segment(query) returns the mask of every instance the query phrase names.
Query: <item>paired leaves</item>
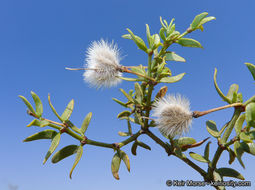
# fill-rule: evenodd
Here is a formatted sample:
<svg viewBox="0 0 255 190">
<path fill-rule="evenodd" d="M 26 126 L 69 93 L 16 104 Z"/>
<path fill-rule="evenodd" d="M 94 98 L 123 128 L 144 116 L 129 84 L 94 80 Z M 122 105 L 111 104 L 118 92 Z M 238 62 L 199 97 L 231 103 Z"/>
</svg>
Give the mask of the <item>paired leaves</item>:
<svg viewBox="0 0 255 190">
<path fill-rule="evenodd" d="M 127 170 L 130 171 L 130 163 L 129 159 L 127 155 L 124 151 L 120 150 L 118 150 L 117 153 L 115 153 L 112 159 L 111 166 L 111 170 L 113 175 L 115 179 L 119 180 L 120 179 L 119 176 L 118 172 L 120 167 L 121 159 L 125 163 Z"/>
</svg>

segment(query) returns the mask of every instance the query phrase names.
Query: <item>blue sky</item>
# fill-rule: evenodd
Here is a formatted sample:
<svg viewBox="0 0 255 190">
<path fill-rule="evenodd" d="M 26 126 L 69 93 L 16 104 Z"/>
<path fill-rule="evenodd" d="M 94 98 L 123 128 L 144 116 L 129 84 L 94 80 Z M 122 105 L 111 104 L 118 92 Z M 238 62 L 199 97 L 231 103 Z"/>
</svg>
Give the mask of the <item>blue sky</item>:
<svg viewBox="0 0 255 190">
<path fill-rule="evenodd" d="M 121 64 L 126 65 L 145 65 L 147 58 L 145 53 L 138 49 L 133 42 L 121 38 L 128 28 L 145 39 L 145 24 L 149 24 L 153 33 L 158 32 L 160 27 L 159 17 L 161 16 L 169 21 L 172 17 L 176 19 L 176 29 L 182 32 L 188 27 L 195 15 L 205 11 L 218 19 L 205 25 L 205 32 L 196 31 L 189 36 L 196 39 L 203 45 L 204 49 L 183 48 L 176 45 L 172 46 L 171 50 L 186 58 L 187 63 L 168 63 L 174 74 L 187 73 L 183 80 L 177 83 L 168 85 L 169 93 L 181 93 L 190 99 L 192 110 L 205 110 L 225 104 L 218 96 L 213 86 L 213 73 L 215 66 L 218 70 L 218 82 L 225 94 L 232 83 L 238 83 L 245 100 L 254 95 L 254 82 L 244 62 L 255 63 L 254 50 L 255 39 L 254 10 L 255 2 L 251 0 L 241 1 L 205 1 L 201 0 L 191 1 L 171 1 L 167 0 L 155 1 L 124 1 L 120 0 L 96 1 L 86 1 L 78 0 L 74 1 L 58 0 L 53 1 L 11 0 L 1 0 L 0 5 L 0 70 L 1 128 L 0 189 L 7 190 L 8 184 L 17 185 L 19 190 L 51 190 L 56 189 L 67 190 L 74 189 L 78 190 L 87 189 L 95 190 L 102 189 L 146 189 L 150 190 L 159 189 L 171 189 L 164 184 L 167 179 L 183 179 L 202 180 L 199 174 L 174 157 L 168 157 L 160 147 L 146 137 L 141 137 L 142 141 L 146 142 L 151 146 L 152 151 L 139 149 L 136 158 L 130 154 L 130 145 L 124 148 L 131 160 L 131 173 L 128 173 L 122 164 L 120 171 L 120 180 L 116 181 L 112 176 L 110 166 L 113 151 L 97 147 L 85 146 L 83 158 L 74 172 L 72 181 L 67 177 L 74 160 L 73 156 L 55 165 L 48 162 L 43 167 L 42 162 L 45 154 L 50 145 L 50 141 L 42 141 L 27 143 L 21 143 L 24 138 L 40 130 L 36 128 L 25 128 L 32 119 L 26 113 L 26 108 L 17 95 L 23 95 L 31 100 L 30 91 L 37 92 L 44 104 L 44 116 L 52 119 L 56 119 L 50 111 L 47 101 L 47 93 L 51 94 L 53 104 L 60 113 L 72 98 L 76 101 L 71 121 L 80 126 L 85 115 L 89 112 L 93 112 L 93 118 L 86 135 L 92 139 L 107 142 L 118 142 L 124 139 L 118 136 L 117 131 L 126 131 L 126 122 L 117 120 L 116 115 L 123 109 L 110 99 L 114 97 L 125 100 L 118 88 L 128 89 L 133 88 L 133 84 L 129 82 L 124 82 L 115 88 L 99 90 L 90 87 L 83 81 L 82 72 L 73 72 L 63 69 L 67 67 L 80 67 L 84 65 L 85 51 L 91 42 L 102 38 L 115 41 L 119 46 L 124 57 Z M 229 109 L 194 120 L 189 136 L 201 140 L 209 136 L 205 127 L 205 121 L 211 119 L 221 126 L 230 119 L 233 110 Z M 236 160 L 232 167 L 241 172 L 248 181 L 255 182 L 254 173 L 254 158 L 250 155 L 244 155 L 243 159 L 246 164 L 246 170 L 242 169 Z M 64 134 L 59 147 L 77 142 Z M 225 152 L 220 160 L 219 166 L 227 166 L 228 156 Z M 213 140 L 211 153 L 215 152 L 216 142 Z M 192 151 L 202 153 L 202 148 L 197 148 Z M 205 169 L 205 164 L 199 164 Z M 155 130 L 156 134 L 161 135 Z"/>
</svg>

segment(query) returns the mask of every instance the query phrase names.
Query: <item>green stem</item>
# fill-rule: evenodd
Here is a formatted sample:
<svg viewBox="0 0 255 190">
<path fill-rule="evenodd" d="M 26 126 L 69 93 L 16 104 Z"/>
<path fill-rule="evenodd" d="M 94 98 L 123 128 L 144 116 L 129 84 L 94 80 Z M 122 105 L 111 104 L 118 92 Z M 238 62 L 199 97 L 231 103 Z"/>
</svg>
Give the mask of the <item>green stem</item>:
<svg viewBox="0 0 255 190">
<path fill-rule="evenodd" d="M 222 143 L 225 143 L 229 137 L 233 129 L 236 122 L 236 121 L 241 113 L 241 109 L 240 108 L 236 108 L 233 115 L 231 120 L 228 124 L 226 128 L 226 130 L 224 134 L 223 135 L 222 139 Z M 209 172 L 211 176 L 213 171 L 215 169 L 218 161 L 221 155 L 224 150 L 225 149 L 223 149 L 219 146 L 217 149 L 213 159 L 208 170 L 208 172 Z"/>
<path fill-rule="evenodd" d="M 137 139 L 137 137 L 138 137 L 142 134 L 142 130 L 139 130 L 138 132 L 132 135 L 132 136 L 125 140 L 119 143 L 118 144 L 120 148 Z"/>
<path fill-rule="evenodd" d="M 150 114 L 151 106 L 151 100 L 152 92 L 154 87 L 153 87 L 154 85 L 150 83 L 148 89 L 147 99 L 146 106 L 146 110 L 145 117 L 149 118 Z M 144 128 L 146 129 L 150 126 L 148 125 L 149 119 L 145 119 L 145 123 Z"/>
<path fill-rule="evenodd" d="M 168 155 L 172 154 L 172 152 L 170 148 L 171 147 L 168 147 L 166 143 L 165 143 L 150 131 L 148 130 L 146 130 L 145 133 L 158 144 L 165 149 L 165 150 L 168 154 Z"/>
<path fill-rule="evenodd" d="M 202 175 L 200 176 L 204 176 L 202 177 L 206 180 L 207 173 L 205 172 L 207 171 L 205 171 L 193 162 L 186 157 L 181 157 L 176 154 L 173 155 L 175 156 L 183 161 L 199 173 Z"/>
<path fill-rule="evenodd" d="M 228 139 L 233 129 L 236 122 L 236 121 L 240 115 L 242 111 L 243 110 L 241 110 L 238 108 L 236 108 L 233 116 L 231 120 L 226 129 L 225 133 L 223 135 L 222 139 L 222 143 L 225 143 Z"/>
<path fill-rule="evenodd" d="M 152 55 L 149 54 L 148 59 L 148 76 L 151 77 L 151 73 L 152 67 L 151 69 L 152 63 Z"/>
</svg>

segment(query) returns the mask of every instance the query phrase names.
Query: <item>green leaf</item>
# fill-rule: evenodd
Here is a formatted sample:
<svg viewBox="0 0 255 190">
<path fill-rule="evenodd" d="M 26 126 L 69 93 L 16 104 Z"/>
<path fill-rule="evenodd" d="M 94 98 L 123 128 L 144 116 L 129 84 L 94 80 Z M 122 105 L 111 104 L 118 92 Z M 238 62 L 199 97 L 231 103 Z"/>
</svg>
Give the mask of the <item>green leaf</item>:
<svg viewBox="0 0 255 190">
<path fill-rule="evenodd" d="M 147 23 L 146 26 L 146 32 L 147 40 L 149 44 L 149 45 L 151 49 L 151 45 L 150 38 L 151 37 L 149 25 Z"/>
<path fill-rule="evenodd" d="M 202 156 L 193 152 L 190 152 L 189 155 L 194 159 L 201 162 L 208 163 L 208 160 L 206 159 Z"/>
<path fill-rule="evenodd" d="M 121 159 L 121 161 L 122 159 L 125 164 L 128 171 L 130 172 L 130 161 L 128 156 L 124 151 L 120 150 L 119 149 L 119 154 Z"/>
<path fill-rule="evenodd" d="M 241 132 L 242 127 L 245 120 L 245 114 L 243 114 L 239 116 L 235 124 L 235 130 L 237 135 L 239 135 Z"/>
<path fill-rule="evenodd" d="M 72 179 L 72 174 L 74 169 L 80 160 L 82 156 L 83 152 L 83 147 L 81 144 L 77 149 L 77 151 L 75 161 L 72 167 L 69 175 L 70 179 Z"/>
<path fill-rule="evenodd" d="M 122 89 L 119 90 L 124 94 L 124 95 L 130 102 L 134 102 L 133 98 Z"/>
<path fill-rule="evenodd" d="M 41 117 L 43 112 L 43 106 L 41 101 L 39 97 L 32 91 L 31 90 L 31 94 L 35 103 L 36 109 L 36 115 L 39 117 Z"/>
<path fill-rule="evenodd" d="M 141 75 L 146 75 L 146 73 L 145 68 L 141 65 L 137 66 L 135 66 L 131 68 L 132 71 L 136 73 L 143 74 Z"/>
<path fill-rule="evenodd" d="M 57 132 L 56 131 L 47 129 L 48 130 L 46 130 L 36 133 L 35 134 L 28 137 L 24 140 L 23 141 L 23 142 L 27 142 L 36 140 L 47 139 L 52 139 L 55 135 L 56 137 Z"/>
<path fill-rule="evenodd" d="M 28 100 L 23 96 L 19 95 L 19 96 L 25 104 L 30 111 L 35 114 L 35 112 L 32 106 Z"/>
<path fill-rule="evenodd" d="M 119 176 L 118 172 L 120 167 L 121 159 L 118 153 L 116 153 L 113 157 L 111 164 L 111 170 L 113 175 L 115 179 L 119 180 L 120 179 Z"/>
<path fill-rule="evenodd" d="M 167 27 L 164 23 L 161 16 L 160 17 L 160 22 L 162 26 L 166 31 L 167 29 Z"/>
<path fill-rule="evenodd" d="M 125 105 L 127 104 L 115 98 L 112 98 L 113 101 L 114 99 L 114 101 L 122 106 L 127 108 L 129 106 Z"/>
<path fill-rule="evenodd" d="M 204 152 L 204 157 L 206 160 L 210 160 L 209 159 L 210 145 L 212 143 L 210 141 L 206 144 Z"/>
<path fill-rule="evenodd" d="M 161 45 L 160 38 L 158 34 L 154 34 L 152 37 L 152 50 L 153 50 L 157 48 Z"/>
<path fill-rule="evenodd" d="M 182 137 L 178 139 L 175 139 L 174 141 L 177 145 L 182 146 L 190 144 L 192 144 L 196 143 L 196 140 L 194 138 L 188 137 Z"/>
<path fill-rule="evenodd" d="M 239 138 L 245 142 L 250 143 L 248 142 L 253 142 L 249 135 L 244 132 L 241 132 L 239 137 L 241 137 Z"/>
<path fill-rule="evenodd" d="M 205 18 L 200 22 L 200 26 L 201 26 L 206 23 L 212 20 L 216 20 L 216 18 L 212 16 L 210 16 Z"/>
<path fill-rule="evenodd" d="M 241 158 L 244 151 L 242 148 L 241 144 L 239 144 L 241 143 L 237 141 L 235 142 L 234 143 L 234 151 L 239 162 L 244 169 L 245 167 L 245 166 Z"/>
<path fill-rule="evenodd" d="M 143 99 L 143 92 L 140 85 L 138 84 L 140 83 L 135 83 L 135 88 L 136 100 L 139 101 L 137 102 L 141 104 Z"/>
<path fill-rule="evenodd" d="M 73 111 L 74 105 L 74 100 L 72 99 L 68 104 L 66 108 L 61 116 L 62 121 L 65 121 L 69 120 L 70 117 Z"/>
<path fill-rule="evenodd" d="M 248 143 L 243 142 L 241 143 L 240 143 L 243 150 L 248 153 L 250 154 L 255 155 L 255 146 L 254 142 Z"/>
<path fill-rule="evenodd" d="M 219 137 L 219 133 L 215 122 L 211 120 L 210 120 L 206 122 L 206 126 L 207 130 L 213 137 L 218 138 Z"/>
<path fill-rule="evenodd" d="M 138 144 L 137 146 L 137 142 L 134 142 L 131 148 L 131 153 L 136 156 L 136 152 Z"/>
<path fill-rule="evenodd" d="M 128 117 L 132 114 L 131 113 L 130 111 L 124 111 L 120 113 L 119 113 L 117 117 L 118 118 Z"/>
<path fill-rule="evenodd" d="M 50 94 L 48 94 L 48 101 L 51 108 L 53 112 L 58 118 L 61 122 L 62 120 L 62 119 L 56 111 L 51 102 L 50 98 Z"/>
<path fill-rule="evenodd" d="M 190 26 L 192 30 L 194 30 L 198 28 L 202 21 L 208 14 L 209 13 L 206 12 L 202 13 L 196 16 Z"/>
<path fill-rule="evenodd" d="M 222 176 L 225 177 L 225 176 L 227 177 L 231 177 L 239 179 L 244 180 L 244 177 L 237 171 L 231 168 L 219 168 L 218 170 L 217 168 L 217 172 Z"/>
<path fill-rule="evenodd" d="M 250 126 L 255 127 L 255 103 L 253 102 L 251 103 L 249 103 L 246 107 L 245 117 L 247 124 L 248 128 Z"/>
<path fill-rule="evenodd" d="M 76 153 L 79 146 L 75 145 L 69 145 L 65 147 L 60 150 L 53 155 L 52 160 L 51 158 L 52 163 L 56 163 Z"/>
<path fill-rule="evenodd" d="M 249 135 L 252 140 L 255 140 L 255 129 L 251 129 L 249 132 Z"/>
<path fill-rule="evenodd" d="M 174 76 L 169 77 L 165 77 L 160 80 L 160 82 L 169 83 L 174 83 L 179 81 L 183 78 L 186 73 L 181 73 L 181 74 Z"/>
<path fill-rule="evenodd" d="M 245 63 L 245 64 L 251 73 L 253 77 L 254 81 L 255 79 L 255 65 L 250 63 Z"/>
<path fill-rule="evenodd" d="M 62 134 L 58 133 L 53 137 L 51 144 L 51 145 L 47 153 L 43 162 L 44 165 L 48 159 L 55 150 L 59 144 L 61 135 Z"/>
<path fill-rule="evenodd" d="M 232 164 L 233 163 L 236 157 L 236 155 L 234 151 L 230 148 L 228 148 L 229 156 L 229 162 L 227 163 Z"/>
<path fill-rule="evenodd" d="M 187 38 L 182 38 L 178 40 L 175 42 L 181 45 L 181 46 L 188 47 L 203 48 L 201 44 L 197 41 L 193 39 Z"/>
<path fill-rule="evenodd" d="M 161 28 L 159 32 L 159 34 L 162 40 L 165 41 L 166 41 L 165 33 L 165 29 L 163 28 Z"/>
<path fill-rule="evenodd" d="M 27 125 L 27 127 L 35 126 L 42 127 L 48 126 L 50 123 L 49 122 L 44 120 L 40 120 L 34 119 L 32 122 Z"/>
<path fill-rule="evenodd" d="M 123 137 L 130 136 L 130 133 L 126 132 L 123 132 L 119 131 L 118 134 L 119 135 Z"/>
<path fill-rule="evenodd" d="M 226 102 L 230 104 L 231 104 L 231 100 L 226 97 L 219 88 L 216 80 L 217 74 L 217 70 L 215 67 L 214 78 L 214 85 L 216 89 L 216 90 L 222 99 Z"/>
<path fill-rule="evenodd" d="M 80 130 L 83 135 L 86 131 L 88 127 L 92 117 L 92 112 L 91 112 L 89 113 L 88 113 L 83 121 L 83 122 L 80 129 Z"/>
<path fill-rule="evenodd" d="M 142 142 L 137 140 L 136 142 L 138 146 L 142 147 L 148 150 L 151 150 L 150 146 L 149 146 L 146 144 Z"/>
<path fill-rule="evenodd" d="M 174 52 L 168 52 L 165 54 L 166 58 L 165 60 L 168 61 L 173 61 L 182 62 L 186 62 L 186 60 L 182 57 L 178 55 Z"/>
<path fill-rule="evenodd" d="M 144 51 L 147 52 L 147 48 L 143 40 L 138 36 L 134 35 L 132 31 L 129 29 L 126 30 L 130 33 L 131 38 L 136 44 L 138 47 L 139 48 Z"/>
<path fill-rule="evenodd" d="M 226 97 L 230 100 L 231 100 L 231 103 L 235 103 L 237 100 L 237 94 L 239 87 L 237 84 L 232 84 L 230 87 Z"/>
<path fill-rule="evenodd" d="M 134 82 L 135 81 L 143 81 L 143 79 L 139 78 L 133 78 L 121 77 L 119 76 L 117 77 L 123 80 Z"/>
</svg>

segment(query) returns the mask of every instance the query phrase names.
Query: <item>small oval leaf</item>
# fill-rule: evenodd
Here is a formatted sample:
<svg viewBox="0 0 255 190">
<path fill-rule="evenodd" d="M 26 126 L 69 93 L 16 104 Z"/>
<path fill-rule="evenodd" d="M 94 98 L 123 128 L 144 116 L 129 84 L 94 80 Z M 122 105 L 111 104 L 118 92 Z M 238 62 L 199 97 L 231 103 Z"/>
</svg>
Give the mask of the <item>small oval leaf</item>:
<svg viewBox="0 0 255 190">
<path fill-rule="evenodd" d="M 31 90 L 31 94 L 35 103 L 36 111 L 36 115 L 40 118 L 42 116 L 43 110 L 43 106 L 41 101 L 39 97 L 32 91 Z"/>
<path fill-rule="evenodd" d="M 234 142 L 234 151 L 239 162 L 242 167 L 245 168 L 245 166 L 241 158 L 243 154 L 244 151 L 239 141 L 235 141 L 237 142 Z"/>
<path fill-rule="evenodd" d="M 124 151 L 120 150 L 119 153 L 120 157 L 123 161 L 125 164 L 128 171 L 130 172 L 130 161 L 128 156 Z"/>
<path fill-rule="evenodd" d="M 137 146 L 138 146 L 136 142 L 134 142 L 131 148 L 131 150 L 132 154 L 136 156 L 136 154 Z"/>
<path fill-rule="evenodd" d="M 182 62 L 186 62 L 186 60 L 182 57 L 173 52 L 168 52 L 164 55 L 166 56 L 165 60 L 168 61 L 173 61 Z"/>
<path fill-rule="evenodd" d="M 194 138 L 188 137 L 182 137 L 178 139 L 173 140 L 180 146 L 187 145 L 189 144 L 193 144 L 197 142 L 196 141 Z"/>
<path fill-rule="evenodd" d="M 202 156 L 193 152 L 190 152 L 189 155 L 194 159 L 201 162 L 208 163 L 208 160 L 206 159 Z"/>
<path fill-rule="evenodd" d="M 230 100 L 231 100 L 232 103 L 235 103 L 237 100 L 237 94 L 239 87 L 237 84 L 232 84 L 230 87 L 226 97 Z"/>
<path fill-rule="evenodd" d="M 187 38 L 182 38 L 176 41 L 178 42 L 175 42 L 181 45 L 181 46 L 188 47 L 203 48 L 201 44 L 197 41 L 193 39 Z"/>
<path fill-rule="evenodd" d="M 197 29 L 197 27 L 200 25 L 201 21 L 209 14 L 206 12 L 204 12 L 196 16 L 191 24 L 191 28 L 192 30 Z"/>
<path fill-rule="evenodd" d="M 52 160 L 51 158 L 52 163 L 56 163 L 76 153 L 79 146 L 75 145 L 69 145 L 65 147 L 60 150 L 53 155 Z"/>
<path fill-rule="evenodd" d="M 160 82 L 169 83 L 174 83 L 179 81 L 183 78 L 186 73 L 182 73 L 175 76 L 167 77 L 162 78 L 160 81 Z"/>
<path fill-rule="evenodd" d="M 51 145 L 47 153 L 43 162 L 44 165 L 48 159 L 55 150 L 59 144 L 61 135 L 60 133 L 57 133 L 52 140 Z"/>
<path fill-rule="evenodd" d="M 74 100 L 72 99 L 68 104 L 66 108 L 61 116 L 62 121 L 65 121 L 69 120 L 70 117 L 73 111 L 74 105 Z"/>
<path fill-rule="evenodd" d="M 23 142 L 27 142 L 36 140 L 47 139 L 52 139 L 55 135 L 56 137 L 57 132 L 53 130 L 48 130 L 50 129 L 46 130 L 45 130 L 37 133 L 26 138 Z"/>
<path fill-rule="evenodd" d="M 92 112 L 88 113 L 83 121 L 82 125 L 80 130 L 83 135 L 86 131 L 89 125 L 90 121 L 92 117 Z"/>
<path fill-rule="evenodd" d="M 206 160 L 210 160 L 209 159 L 210 145 L 212 143 L 210 141 L 206 144 L 204 152 L 204 157 Z"/>
<path fill-rule="evenodd" d="M 255 103 L 253 102 L 251 103 L 249 103 L 246 107 L 245 117 L 247 124 L 247 126 L 251 126 L 255 127 Z"/>
<path fill-rule="evenodd" d="M 113 157 L 111 164 L 111 170 L 113 175 L 115 179 L 119 180 L 120 179 L 119 176 L 118 172 L 120 167 L 121 159 L 118 153 L 116 153 Z"/>
<path fill-rule="evenodd" d="M 249 70 L 252 75 L 254 80 L 255 80 L 255 65 L 250 63 L 245 63 L 245 64 Z"/>
<path fill-rule="evenodd" d="M 219 137 L 219 133 L 215 122 L 211 120 L 210 120 L 206 122 L 206 126 L 207 130 L 213 137 L 218 138 Z"/>
<path fill-rule="evenodd" d="M 119 135 L 123 137 L 130 136 L 130 133 L 124 132 L 119 131 L 118 134 Z"/>
<path fill-rule="evenodd" d="M 245 120 L 245 114 L 243 114 L 239 116 L 235 124 L 235 130 L 237 135 L 239 135 L 241 132 L 242 127 Z"/>
<path fill-rule="evenodd" d="M 227 177 L 231 177 L 239 179 L 244 180 L 244 177 L 237 171 L 231 168 L 219 168 L 218 170 L 217 168 L 217 172 L 222 176 L 225 177 L 225 176 Z"/>
</svg>

